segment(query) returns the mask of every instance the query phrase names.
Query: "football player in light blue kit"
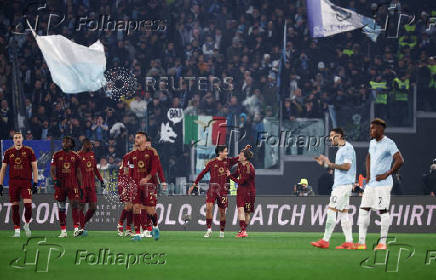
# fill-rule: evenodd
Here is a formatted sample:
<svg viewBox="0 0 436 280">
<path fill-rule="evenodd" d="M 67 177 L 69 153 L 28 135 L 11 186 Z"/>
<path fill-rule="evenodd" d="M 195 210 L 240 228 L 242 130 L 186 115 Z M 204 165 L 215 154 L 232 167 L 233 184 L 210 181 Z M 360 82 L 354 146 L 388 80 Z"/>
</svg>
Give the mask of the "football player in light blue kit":
<svg viewBox="0 0 436 280">
<path fill-rule="evenodd" d="M 379 242 L 375 249 L 378 250 L 387 250 L 386 242 L 390 220 L 390 216 L 388 211 L 390 202 L 390 194 L 393 184 L 392 174 L 398 171 L 403 164 L 404 160 L 399 150 L 393 141 L 383 134 L 387 124 L 382 119 L 376 118 L 370 123 L 370 135 L 371 139 L 369 147 L 369 153 L 366 158 L 366 178 L 370 179 L 364 190 L 359 211 L 359 243 L 355 244 L 355 249 L 367 249 L 365 241 L 368 227 L 370 223 L 370 210 L 379 211 L 381 223 L 380 236 Z"/>
<path fill-rule="evenodd" d="M 338 218 L 341 222 L 341 226 L 345 236 L 345 242 L 342 244 L 336 247 L 336 249 L 353 249 L 354 247 L 352 235 L 352 224 L 348 213 L 351 191 L 356 179 L 356 155 L 353 146 L 345 140 L 344 133 L 341 128 L 335 128 L 330 131 L 329 138 L 332 145 L 339 148 L 336 154 L 335 163 L 331 163 L 327 157 L 323 155 L 315 158 L 318 163 L 326 168 L 333 169 L 335 170 L 334 177 L 334 182 L 331 193 L 329 206 L 327 212 L 327 218 L 325 228 L 324 237 L 316 242 L 311 242 L 312 245 L 319 248 L 329 248 L 329 241 L 336 224 L 336 213 L 338 213 Z"/>
</svg>

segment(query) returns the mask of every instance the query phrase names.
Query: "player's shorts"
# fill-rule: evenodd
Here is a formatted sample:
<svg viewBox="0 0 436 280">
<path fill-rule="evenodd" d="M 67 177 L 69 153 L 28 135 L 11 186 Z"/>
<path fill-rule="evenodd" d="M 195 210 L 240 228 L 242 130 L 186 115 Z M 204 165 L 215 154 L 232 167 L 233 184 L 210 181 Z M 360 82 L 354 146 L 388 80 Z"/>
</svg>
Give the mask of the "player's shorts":
<svg viewBox="0 0 436 280">
<path fill-rule="evenodd" d="M 245 187 L 239 187 L 237 191 L 237 195 L 236 197 L 237 203 L 237 207 L 244 207 L 244 212 L 246 213 L 250 213 L 254 212 L 255 197 L 255 193 L 253 192 L 249 189 Z"/>
<path fill-rule="evenodd" d="M 349 185 L 345 185 L 337 186 L 334 187 L 331 193 L 329 205 L 330 208 L 333 208 L 341 211 L 349 208 L 351 192 L 352 192 L 352 187 L 353 187 L 350 183 Z"/>
<path fill-rule="evenodd" d="M 80 189 L 78 186 L 74 187 L 64 187 L 60 186 L 62 187 L 55 187 L 55 192 L 54 196 L 55 200 L 56 200 L 61 202 L 66 201 L 67 196 L 70 201 L 75 200 L 81 201 L 80 200 L 81 198 L 80 193 Z"/>
<path fill-rule="evenodd" d="M 146 184 L 148 185 L 139 185 L 136 187 L 136 191 L 134 191 L 132 202 L 135 204 L 142 204 L 146 206 L 152 206 L 150 207 L 156 206 L 157 200 L 157 190 L 155 185 L 151 184 Z"/>
<path fill-rule="evenodd" d="M 388 186 L 366 186 L 364 190 L 361 203 L 360 208 L 370 208 L 374 210 L 380 210 L 389 209 L 392 185 Z"/>
<path fill-rule="evenodd" d="M 222 194 L 212 191 L 208 191 L 206 195 L 206 203 L 214 203 L 216 202 L 219 208 L 224 209 L 228 207 L 228 198 L 226 193 L 220 193 Z"/>
<path fill-rule="evenodd" d="M 9 193 L 10 201 L 11 203 L 20 201 L 20 197 L 23 199 L 32 199 L 31 180 L 23 180 L 11 179 L 9 182 Z"/>
<path fill-rule="evenodd" d="M 97 197 L 95 187 L 86 187 L 84 188 L 80 188 L 80 203 L 96 203 L 97 201 Z"/>
</svg>

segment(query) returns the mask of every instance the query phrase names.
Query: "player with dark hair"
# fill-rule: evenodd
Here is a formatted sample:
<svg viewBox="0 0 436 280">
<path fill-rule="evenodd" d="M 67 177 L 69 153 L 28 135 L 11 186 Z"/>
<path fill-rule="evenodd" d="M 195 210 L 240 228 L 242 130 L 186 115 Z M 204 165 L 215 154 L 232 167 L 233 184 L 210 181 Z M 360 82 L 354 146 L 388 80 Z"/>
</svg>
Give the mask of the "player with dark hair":
<svg viewBox="0 0 436 280">
<path fill-rule="evenodd" d="M 78 155 L 81 159 L 81 164 L 82 184 L 80 187 L 80 202 L 79 209 L 80 225 L 80 229 L 76 233 L 77 235 L 88 234 L 84 229 L 87 222 L 91 219 L 94 214 L 96 210 L 97 200 L 95 185 L 95 176 L 100 182 L 101 188 L 104 188 L 104 184 L 103 179 L 99 171 L 98 171 L 94 152 L 92 150 L 92 142 L 88 139 L 84 139 L 82 143 L 82 148 Z M 88 203 L 88 211 L 84 215 L 85 204 Z"/>
<path fill-rule="evenodd" d="M 215 149 L 215 153 L 216 157 L 208 162 L 202 172 L 197 177 L 195 181 L 188 191 L 188 194 L 191 194 L 194 188 L 198 187 L 199 182 L 207 172 L 210 172 L 209 188 L 207 192 L 206 203 L 206 221 L 207 231 L 203 237 L 207 238 L 211 237 L 212 232 L 211 228 L 213 215 L 212 211 L 215 201 L 219 207 L 220 219 L 220 238 L 224 238 L 224 232 L 226 221 L 225 211 L 228 206 L 228 197 L 227 197 L 229 185 L 229 179 L 227 176 L 227 171 L 238 162 L 238 157 L 228 158 L 228 150 L 226 146 L 218 145 Z M 250 149 L 249 144 L 243 150 Z"/>
<path fill-rule="evenodd" d="M 366 178 L 370 179 L 364 190 L 359 211 L 359 242 L 353 247 L 356 249 L 366 249 L 366 236 L 368 227 L 370 223 L 370 216 L 371 210 L 379 211 L 380 217 L 380 238 L 375 250 L 387 250 L 387 236 L 390 223 L 389 207 L 390 205 L 390 195 L 393 185 L 393 181 L 392 174 L 396 173 L 404 163 L 403 157 L 393 140 L 384 135 L 384 131 L 386 127 L 385 121 L 379 118 L 375 118 L 370 125 L 370 135 L 371 139 L 369 147 L 369 152 L 366 158 Z"/>
<path fill-rule="evenodd" d="M 150 238 L 152 237 L 151 233 L 152 229 L 152 222 L 147 213 L 144 205 L 142 210 L 141 211 L 141 217 L 143 221 L 142 228 L 142 233 L 141 237 Z M 167 185 L 162 167 L 159 156 L 158 158 L 158 165 L 157 176 L 153 176 L 153 183 L 157 186 L 159 183 L 162 187 L 162 191 L 167 189 Z M 148 147 L 152 147 L 151 144 L 151 140 L 150 142 L 147 138 L 146 146 Z"/>
<path fill-rule="evenodd" d="M 348 213 L 350 196 L 356 179 L 356 155 L 353 146 L 348 142 L 345 139 L 344 131 L 340 128 L 335 128 L 330 131 L 329 138 L 331 145 L 338 148 L 335 159 L 335 163 L 330 162 L 329 158 L 323 155 L 314 158 L 319 164 L 327 169 L 335 170 L 334 175 L 334 181 L 331 192 L 330 201 L 328 208 L 324 234 L 323 238 L 315 242 L 311 242 L 312 246 L 325 249 L 329 248 L 329 241 L 336 224 L 336 214 L 341 222 L 341 226 L 345 236 L 345 242 L 342 244 L 336 247 L 336 249 L 353 249 L 354 247 L 352 233 L 352 224 Z"/>
<path fill-rule="evenodd" d="M 159 239 L 158 217 L 156 213 L 157 193 L 155 182 L 153 178 L 157 173 L 159 156 L 157 152 L 154 148 L 148 147 L 146 143 L 148 138 L 146 132 L 137 132 L 135 136 L 135 145 L 137 149 L 127 154 L 123 160 L 124 174 L 129 174 L 135 181 L 137 188 L 134 194 L 133 201 L 133 219 L 135 227 L 135 234 L 132 240 L 141 240 L 141 235 L 140 233 L 142 225 L 145 221 L 141 217 L 141 209 L 145 206 L 146 213 L 153 223 L 152 235 L 155 240 Z"/>
<path fill-rule="evenodd" d="M 56 152 L 53 156 L 50 169 L 50 173 L 54 183 L 55 193 L 54 197 L 58 204 L 58 211 L 61 230 L 60 238 L 64 238 L 67 237 L 66 224 L 66 199 L 68 196 L 72 209 L 73 225 L 78 225 L 80 220 L 79 208 L 80 194 L 80 187 L 82 184 L 82 178 L 80 165 L 81 159 L 77 153 L 73 151 L 75 144 L 73 138 L 69 136 L 65 136 L 62 141 L 62 150 Z M 78 227 L 74 227 L 74 235 L 77 236 Z"/>
<path fill-rule="evenodd" d="M 231 175 L 229 170 L 227 174 L 231 179 L 238 184 L 236 201 L 237 199 L 238 217 L 239 217 L 240 231 L 235 237 L 247 237 L 246 228 L 249 223 L 250 219 L 250 214 L 254 212 L 255 194 L 255 169 L 250 161 L 253 156 L 253 151 L 252 153 L 249 149 L 245 149 L 239 153 L 238 162 L 238 166 L 236 172 Z"/>
<path fill-rule="evenodd" d="M 14 233 L 13 237 L 20 237 L 20 220 L 19 209 L 20 197 L 23 199 L 25 220 L 24 228 L 27 238 L 31 236 L 30 226 L 29 226 L 32 215 L 32 195 L 37 192 L 38 173 L 37 166 L 37 160 L 33 151 L 30 147 L 22 145 L 23 137 L 20 132 L 16 132 L 13 136 L 14 145 L 5 151 L 3 158 L 3 162 L 0 173 L 0 194 L 3 195 L 3 182 L 7 167 L 9 166 L 9 192 L 10 202 L 12 205 L 12 219 L 14 226 Z M 32 183 L 32 175 L 33 177 L 33 186 Z"/>
</svg>

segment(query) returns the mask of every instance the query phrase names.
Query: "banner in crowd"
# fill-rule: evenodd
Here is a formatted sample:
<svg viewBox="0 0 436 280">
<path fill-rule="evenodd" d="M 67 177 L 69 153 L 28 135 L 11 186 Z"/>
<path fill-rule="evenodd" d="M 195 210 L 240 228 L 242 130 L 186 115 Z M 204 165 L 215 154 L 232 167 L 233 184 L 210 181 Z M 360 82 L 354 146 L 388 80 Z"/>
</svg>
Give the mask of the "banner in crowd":
<svg viewBox="0 0 436 280">
<path fill-rule="evenodd" d="M 50 177 L 50 173 L 49 172 L 51 159 L 54 152 L 61 149 L 61 141 L 57 140 L 49 141 L 51 140 L 24 140 L 23 145 L 31 147 L 33 150 L 37 159 L 38 173 L 38 181 L 40 186 L 45 186 L 46 182 L 46 179 Z M 2 156 L 6 150 L 13 146 L 13 140 L 2 140 L 1 142 L 2 152 Z M 9 172 L 6 172 L 4 180 L 3 185 L 8 186 L 9 184 Z"/>
<path fill-rule="evenodd" d="M 330 199 L 326 196 L 304 197 L 278 196 L 258 196 L 256 200 L 255 209 L 248 230 L 253 231 L 290 232 L 323 232 L 326 220 L 327 204 Z M 427 233 L 434 232 L 436 228 L 436 200 L 429 196 L 392 196 L 390 211 L 391 217 L 390 233 Z M 162 231 L 171 230 L 205 230 L 205 215 L 206 211 L 205 204 L 205 196 L 166 196 L 158 198 L 157 211 L 159 218 L 159 226 Z M 52 194 L 34 195 L 33 204 L 33 219 L 31 227 L 36 230 L 59 230 L 58 209 Z M 117 222 L 123 206 L 107 196 L 98 195 L 98 208 L 88 227 L 89 231 L 98 230 L 113 230 L 115 235 Z M 0 200 L 0 230 L 12 230 L 11 205 L 4 195 Z M 230 196 L 229 201 L 229 207 L 227 211 L 227 222 L 226 231 L 239 231 L 239 224 L 235 202 L 235 196 Z M 358 207 L 361 201 L 361 197 L 351 197 L 350 215 L 353 225 L 353 231 L 357 232 Z M 374 212 L 371 217 L 369 232 L 380 232 L 380 216 Z M 219 216 L 218 209 L 215 205 L 213 216 L 213 227 L 218 231 L 219 223 Z M 72 230 L 70 206 L 68 204 L 67 229 Z M 341 230 L 338 220 L 337 232 Z M 24 215 L 21 216 L 24 222 Z"/>
</svg>

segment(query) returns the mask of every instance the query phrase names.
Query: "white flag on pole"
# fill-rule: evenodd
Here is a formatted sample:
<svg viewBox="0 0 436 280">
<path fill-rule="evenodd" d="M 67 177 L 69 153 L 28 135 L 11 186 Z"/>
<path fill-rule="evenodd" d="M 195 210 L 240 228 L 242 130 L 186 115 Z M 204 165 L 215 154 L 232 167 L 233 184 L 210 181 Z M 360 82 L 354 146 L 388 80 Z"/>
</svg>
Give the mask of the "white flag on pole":
<svg viewBox="0 0 436 280">
<path fill-rule="evenodd" d="M 362 28 L 362 30 L 374 43 L 380 33 L 380 26 L 377 26 L 375 20 L 357 13 L 351 10 L 335 5 L 328 0 L 307 0 L 307 6 L 310 29 L 313 37 L 327 37 L 336 34 Z"/>
<path fill-rule="evenodd" d="M 53 82 L 57 84 L 65 93 L 77 93 L 89 91 L 95 91 L 103 87 L 107 83 L 104 74 L 106 67 L 106 58 L 103 46 L 99 40 L 88 47 L 75 43 L 60 35 L 41 36 L 34 34 L 38 45 L 41 50 L 50 71 Z"/>
</svg>

